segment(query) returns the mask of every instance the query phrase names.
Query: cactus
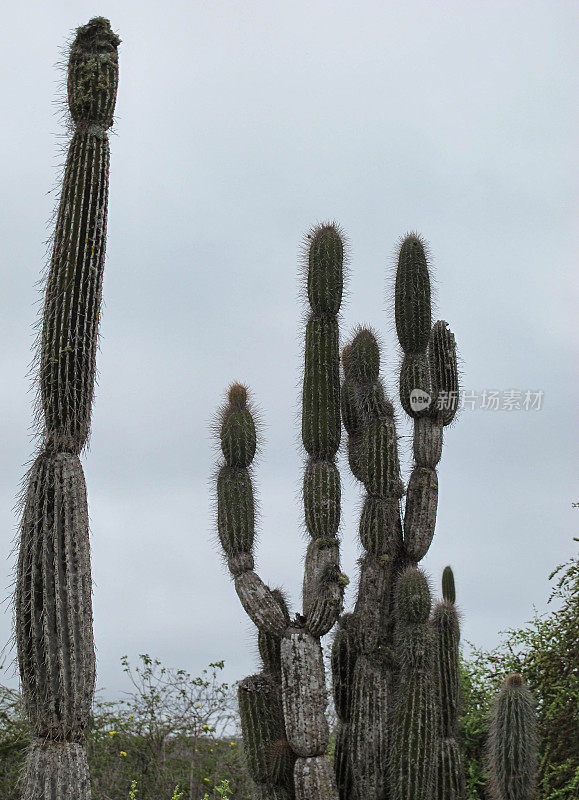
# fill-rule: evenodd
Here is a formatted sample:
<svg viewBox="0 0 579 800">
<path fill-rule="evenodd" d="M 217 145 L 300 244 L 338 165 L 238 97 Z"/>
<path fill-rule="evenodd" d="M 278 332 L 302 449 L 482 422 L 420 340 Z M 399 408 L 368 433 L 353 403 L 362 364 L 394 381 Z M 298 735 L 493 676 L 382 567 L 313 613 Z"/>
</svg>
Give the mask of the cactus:
<svg viewBox="0 0 579 800">
<path fill-rule="evenodd" d="M 120 41 L 105 18 L 96 18 L 77 30 L 68 61 L 68 103 L 73 130 L 66 161 L 46 288 L 39 354 L 39 384 L 42 445 L 29 474 L 21 526 L 15 597 L 15 626 L 20 675 L 27 714 L 36 737 L 28 751 L 23 778 L 23 800 L 42 800 L 49 795 L 65 800 L 89 800 L 90 782 L 83 742 L 94 690 L 95 660 L 92 626 L 90 553 L 85 481 L 79 456 L 88 439 L 94 388 L 97 341 L 105 251 L 109 160 L 108 128 L 112 125 L 118 79 L 117 47 Z"/>
<path fill-rule="evenodd" d="M 348 435 L 348 457 L 352 472 L 366 490 L 360 520 L 360 540 L 366 554 L 362 557 L 358 595 L 353 615 L 359 669 L 352 671 L 351 707 L 348 719 L 341 719 L 340 740 L 347 743 L 347 758 L 336 759 L 336 775 L 346 775 L 343 762 L 347 763 L 354 783 L 351 796 L 359 799 L 420 796 L 427 798 L 434 787 L 434 749 L 435 745 L 433 653 L 427 652 L 434 639 L 424 620 L 409 627 L 401 622 L 397 586 L 400 574 L 423 559 L 432 541 L 436 519 L 438 487 L 436 468 L 442 453 L 443 426 L 451 422 L 457 407 L 458 381 L 454 338 L 443 321 L 431 325 L 431 292 L 426 249 L 421 237 L 412 233 L 402 241 L 399 251 L 395 290 L 395 323 L 403 354 L 399 380 L 401 405 L 414 421 L 413 447 L 414 465 L 406 491 L 400 477 L 397 434 L 393 407 L 380 380 L 380 347 L 372 330 L 360 327 L 342 353 L 343 373 L 341 407 L 343 424 Z M 428 706 L 414 712 L 429 720 L 428 738 L 416 743 L 424 760 L 420 772 L 409 751 L 402 752 L 403 738 L 395 725 L 407 725 L 408 704 L 428 697 Z M 418 635 L 423 651 L 423 667 L 410 669 L 404 629 L 410 638 Z M 376 718 L 378 708 L 383 728 L 379 737 L 373 734 L 367 718 Z M 334 687 L 341 682 L 335 660 L 333 667 Z M 400 498 L 406 493 L 405 514 L 401 522 Z M 340 647 L 338 631 L 335 647 Z M 391 769 L 383 767 L 390 759 Z"/>
<path fill-rule="evenodd" d="M 402 573 L 397 581 L 396 596 L 396 634 L 399 669 L 396 704 L 393 722 L 390 786 L 392 800 L 431 800 L 434 782 L 436 705 L 433 676 L 433 636 L 428 622 L 431 604 L 430 592 L 425 575 L 417 568 L 410 566 Z"/>
<path fill-rule="evenodd" d="M 434 796 L 435 800 L 464 800 L 466 791 L 465 780 L 458 741 L 459 689 L 459 646 L 460 630 L 458 613 L 455 604 L 455 590 L 454 577 L 451 569 L 448 565 L 443 572 L 442 584 L 444 600 L 436 605 L 431 618 L 431 622 L 434 638 L 434 676 L 436 692 L 438 721 L 435 762 L 435 783 Z"/>
<path fill-rule="evenodd" d="M 327 702 L 324 667 L 320 639 L 335 623 L 341 611 L 346 577 L 340 571 L 338 530 L 340 519 L 340 477 L 335 461 L 341 435 L 338 314 L 342 300 L 344 248 L 343 237 L 335 224 L 322 224 L 311 230 L 307 240 L 307 293 L 310 311 L 306 326 L 302 402 L 302 442 L 307 455 L 303 484 L 304 520 L 310 539 L 306 554 L 303 588 L 303 613 L 291 621 L 286 606 L 278 591 L 269 589 L 254 570 L 253 552 L 255 517 L 251 468 L 256 446 L 255 420 L 245 387 L 233 384 L 218 424 L 224 461 L 219 471 L 217 483 L 217 522 L 219 537 L 241 603 L 258 629 L 258 641 L 264 672 L 245 680 L 240 687 L 240 704 L 247 761 L 257 795 L 272 798 L 279 787 L 295 800 L 338 799 L 336 784 L 326 753 L 330 733 L 325 713 Z M 285 751 L 284 761 L 293 765 L 292 780 L 270 773 L 256 751 L 267 753 Z M 275 697 L 281 697 L 282 716 Z"/>
<path fill-rule="evenodd" d="M 520 674 L 515 673 L 508 676 L 496 698 L 492 709 L 488 745 L 488 759 L 489 789 L 492 800 L 532 800 L 535 796 L 537 752 L 537 731 L 535 706 L 532 694 Z"/>
</svg>

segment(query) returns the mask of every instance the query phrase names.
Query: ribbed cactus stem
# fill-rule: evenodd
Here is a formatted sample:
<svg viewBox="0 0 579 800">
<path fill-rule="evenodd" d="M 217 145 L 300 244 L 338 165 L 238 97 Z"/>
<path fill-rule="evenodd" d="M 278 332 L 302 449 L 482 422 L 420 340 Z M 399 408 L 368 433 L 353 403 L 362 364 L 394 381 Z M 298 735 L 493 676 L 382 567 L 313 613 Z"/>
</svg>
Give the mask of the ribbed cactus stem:
<svg viewBox="0 0 579 800">
<path fill-rule="evenodd" d="M 67 154 L 45 293 L 39 354 L 40 413 L 42 418 L 42 447 L 29 473 L 21 526 L 15 602 L 16 638 L 24 704 L 36 738 L 28 750 L 22 781 L 22 800 L 43 800 L 51 796 L 63 800 L 90 800 L 90 778 L 83 741 L 94 693 L 95 661 L 92 622 L 90 551 L 85 480 L 79 458 L 89 434 L 94 389 L 97 345 L 105 254 L 109 167 L 109 145 L 106 130 L 112 125 L 118 81 L 118 39 L 107 20 L 98 17 L 78 29 L 69 53 L 67 91 L 73 133 Z"/>
<path fill-rule="evenodd" d="M 397 335 L 404 353 L 408 355 L 424 353 L 428 343 L 431 326 L 431 288 L 424 242 L 417 234 L 411 233 L 404 238 L 399 250 L 395 289 L 395 316 Z"/>
<path fill-rule="evenodd" d="M 371 658 L 361 653 L 356 662 L 352 693 L 351 721 L 349 727 L 349 749 L 353 783 L 358 798 L 385 798 L 388 786 L 388 769 L 390 738 L 390 725 L 393 707 L 393 690 L 392 672 L 380 656 Z"/>
<path fill-rule="evenodd" d="M 434 782 L 436 730 L 436 710 L 434 685 L 432 673 L 433 647 L 433 638 L 428 622 L 431 603 L 429 587 L 425 575 L 419 570 L 410 566 L 398 579 L 396 594 L 396 617 L 397 655 L 400 662 L 393 727 L 393 737 L 390 776 L 392 800 L 430 800 Z"/>
<path fill-rule="evenodd" d="M 488 743 L 488 760 L 489 788 L 492 800 L 532 800 L 535 796 L 537 760 L 537 730 L 535 706 L 532 694 L 520 674 L 512 674 L 506 680 L 496 698 L 492 709 Z"/>
<path fill-rule="evenodd" d="M 85 444 L 89 433 L 94 386 L 97 345 L 105 254 L 109 172 L 109 145 L 106 130 L 112 125 L 118 79 L 117 47 L 120 41 L 112 31 L 107 20 L 96 18 L 78 30 L 70 51 L 68 75 L 68 99 L 74 130 L 66 161 L 46 290 L 40 353 L 40 386 L 44 425 L 43 433 L 46 445 L 57 451 L 79 453 Z"/>
<path fill-rule="evenodd" d="M 239 709 L 247 768 L 252 779 L 261 788 L 280 786 L 291 790 L 293 786 L 293 772 L 295 757 L 287 741 L 281 699 L 281 687 L 266 672 L 248 677 L 240 682 L 238 690 Z"/>
<path fill-rule="evenodd" d="M 445 321 L 440 320 L 434 324 L 430 336 L 428 351 L 432 392 L 430 411 L 433 418 L 441 421 L 444 426 L 452 422 L 458 409 L 459 393 L 459 381 L 456 350 L 456 344 L 454 335 Z"/>
<path fill-rule="evenodd" d="M 90 550 L 85 480 L 78 456 L 67 453 L 40 454 L 29 475 L 29 484 L 22 521 L 15 601 L 16 613 L 16 635 L 23 696 L 28 715 L 37 736 L 48 740 L 81 741 L 91 708 L 95 678 L 95 659 L 92 624 Z"/>
<path fill-rule="evenodd" d="M 435 800 L 464 800 L 466 793 L 464 773 L 458 741 L 458 719 L 460 702 L 459 689 L 459 648 L 460 630 L 458 613 L 454 604 L 455 596 L 454 577 L 451 568 L 447 566 L 443 573 L 442 584 L 444 600 L 435 606 L 431 619 L 431 625 L 434 637 L 434 677 L 438 711 L 437 712 L 438 725 L 435 762 Z"/>
<path fill-rule="evenodd" d="M 448 564 L 443 570 L 442 579 L 442 592 L 444 600 L 454 604 L 456 601 L 456 594 L 454 576 L 452 569 Z"/>
<path fill-rule="evenodd" d="M 35 739 L 28 749 L 22 779 L 22 800 L 46 800 L 51 797 L 59 800 L 91 800 L 90 774 L 85 749 L 81 744 L 40 739 Z"/>
</svg>

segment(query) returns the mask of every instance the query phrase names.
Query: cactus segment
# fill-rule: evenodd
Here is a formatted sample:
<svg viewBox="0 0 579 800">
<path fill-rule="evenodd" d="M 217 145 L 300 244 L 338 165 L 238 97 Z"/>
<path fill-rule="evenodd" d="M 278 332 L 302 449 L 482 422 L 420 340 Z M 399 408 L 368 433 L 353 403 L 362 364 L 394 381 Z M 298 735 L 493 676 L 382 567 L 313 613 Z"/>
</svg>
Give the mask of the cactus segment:
<svg viewBox="0 0 579 800">
<path fill-rule="evenodd" d="M 442 578 L 442 590 L 443 598 L 450 603 L 455 603 L 456 599 L 455 582 L 453 572 L 450 566 L 446 566 L 443 571 Z"/>
<path fill-rule="evenodd" d="M 329 735 L 328 723 L 325 714 L 327 698 L 324 676 L 323 657 L 319 640 L 303 629 L 289 628 L 281 643 L 282 683 L 282 701 L 288 741 L 296 755 L 302 759 L 314 756 L 325 756 Z M 311 795 L 298 793 L 298 777 L 296 772 L 296 798 L 307 798 Z"/>
<path fill-rule="evenodd" d="M 109 20 L 96 16 L 85 25 L 78 28 L 69 55 L 67 89 L 69 107 L 72 119 L 76 125 L 91 125 L 107 129 L 112 125 L 118 85 L 118 58 L 117 49 L 121 39 L 112 32 Z"/>
<path fill-rule="evenodd" d="M 399 251 L 395 288 L 395 317 L 397 334 L 401 346 L 406 354 L 424 353 L 428 344 L 431 326 L 431 296 L 430 281 L 424 245 L 421 239 L 415 234 L 408 234 L 403 241 Z"/>
<path fill-rule="evenodd" d="M 281 678 L 281 660 L 280 649 L 281 641 L 279 636 L 271 635 L 262 629 L 258 629 L 258 648 L 263 663 L 264 671 L 273 676 L 278 682 Z M 285 598 L 279 589 L 274 589 L 271 593 L 273 598 L 277 601 L 284 615 L 288 627 L 290 623 L 290 616 Z"/>
<path fill-rule="evenodd" d="M 354 611 L 356 640 L 359 651 L 367 655 L 376 657 L 380 654 L 389 658 L 389 654 L 385 650 L 389 645 L 389 627 L 390 623 L 389 612 L 395 565 L 395 559 L 387 555 L 378 557 L 372 554 L 367 554 L 361 562 L 358 596 Z"/>
<path fill-rule="evenodd" d="M 257 675 L 250 676 L 241 681 L 238 688 L 238 696 L 240 716 L 244 745 L 244 753 L 249 772 L 253 780 L 258 784 L 287 785 L 291 783 L 294 761 L 293 755 L 287 744 L 281 701 L 280 687 L 265 672 Z"/>
<path fill-rule="evenodd" d="M 58 800 L 91 800 L 91 791 L 89 769 L 85 750 L 83 746 L 77 743 L 35 739 L 28 749 L 22 779 L 22 800 L 47 800 L 47 798 L 58 798 Z"/>
<path fill-rule="evenodd" d="M 434 533 L 436 520 L 438 497 L 438 480 L 436 470 L 431 468 L 421 467 L 415 467 L 412 472 L 407 490 L 406 507 L 404 518 L 404 546 L 409 558 L 416 562 L 420 561 L 429 549 Z"/>
<path fill-rule="evenodd" d="M 22 522 L 15 602 L 17 648 L 24 704 L 37 737 L 61 741 L 80 741 L 88 722 L 95 682 L 95 658 L 92 627 L 90 550 L 85 480 L 78 456 L 66 453 L 52 454 L 42 453 L 31 468 Z M 55 752 L 66 759 L 74 750 L 45 750 L 33 748 L 30 758 L 57 776 L 61 761 L 52 762 Z"/>
<path fill-rule="evenodd" d="M 400 663 L 393 728 L 393 737 L 390 776 L 392 800 L 430 800 L 434 778 L 436 730 L 436 707 L 432 674 L 433 638 L 428 622 L 431 603 L 429 588 L 425 575 L 418 569 L 411 567 L 403 572 L 397 583 L 396 610 L 396 633 Z"/>
<path fill-rule="evenodd" d="M 334 770 L 338 792 L 340 800 L 351 800 L 354 796 L 354 785 L 349 755 L 350 750 L 349 743 L 349 725 L 342 722 L 338 722 L 334 753 Z"/>
<path fill-rule="evenodd" d="M 434 790 L 433 796 L 434 800 L 466 800 L 466 786 L 459 745 L 454 737 L 447 739 L 439 739 L 436 744 Z"/>
<path fill-rule="evenodd" d="M 362 444 L 362 470 L 364 474 L 364 484 L 369 495 L 394 498 L 402 496 L 403 486 L 401 482 L 396 430 L 394 419 L 389 416 L 371 420 L 364 429 Z"/>
<path fill-rule="evenodd" d="M 411 566 L 404 571 L 399 578 L 397 585 L 396 608 L 397 620 L 404 629 L 413 624 L 425 624 L 428 620 L 431 608 L 431 596 L 427 578 L 421 570 Z"/>
<path fill-rule="evenodd" d="M 347 724 L 350 720 L 350 716 L 354 671 L 357 655 L 355 628 L 355 622 L 352 614 L 348 613 L 341 616 L 333 641 L 331 655 L 334 703 L 338 719 Z"/>
<path fill-rule="evenodd" d="M 46 289 L 40 350 L 40 391 L 44 422 L 44 438 L 46 447 L 79 454 L 88 439 L 94 390 L 97 345 L 105 254 L 109 171 L 109 144 L 105 133 L 82 129 L 76 132 L 72 138 L 67 156 Z"/>
<path fill-rule="evenodd" d="M 309 460 L 304 475 L 303 492 L 305 521 L 308 532 L 312 538 L 328 538 L 336 536 L 340 521 L 340 509 L 341 489 L 339 472 L 337 466 L 331 461 L 315 461 Z"/>
<path fill-rule="evenodd" d="M 356 661 L 352 694 L 352 707 L 351 722 L 349 726 L 349 749 L 352 772 L 358 796 L 366 798 L 382 798 L 386 796 L 387 788 L 389 748 L 389 726 L 392 709 L 392 683 L 390 671 L 381 664 L 372 662 L 366 655 L 361 655 Z"/>
<path fill-rule="evenodd" d="M 489 784 L 492 800 L 532 800 L 535 796 L 537 761 L 537 730 L 535 706 L 532 694 L 520 675 L 514 674 L 508 677 L 496 698 L 491 713 L 491 720 L 488 741 L 488 762 Z"/>
<path fill-rule="evenodd" d="M 256 450 L 256 431 L 252 414 L 248 408 L 233 408 L 229 407 L 224 415 L 221 428 L 221 447 L 228 466 L 239 468 L 247 468 L 253 460 Z"/>
<path fill-rule="evenodd" d="M 286 616 L 274 594 L 254 571 L 247 571 L 235 577 L 235 587 L 243 607 L 256 626 L 270 635 L 281 637 L 287 627 Z"/>
<path fill-rule="evenodd" d="M 359 532 L 362 545 L 366 551 L 378 556 L 385 554 L 394 555 L 400 543 L 399 539 L 400 525 L 400 512 L 398 500 L 386 499 L 369 495 L 365 497 L 360 519 Z"/>
<path fill-rule="evenodd" d="M 435 678 L 439 711 L 440 738 L 446 739 L 456 737 L 458 724 L 459 702 L 459 647 L 460 631 L 457 610 L 453 603 L 444 600 L 435 607 L 431 620 L 435 641 Z"/>
<path fill-rule="evenodd" d="M 305 800 L 323 799 L 328 800 L 338 800 L 336 785 L 331 763 L 326 756 L 313 756 L 315 757 L 298 758 L 295 763 L 294 774 L 296 797 Z"/>
<path fill-rule="evenodd" d="M 309 243 L 307 287 L 309 304 L 315 315 L 335 316 L 339 311 L 342 299 L 343 285 L 343 274 L 344 248 L 342 238 L 339 231 L 334 224 L 319 226 L 310 232 L 307 238 Z"/>
<path fill-rule="evenodd" d="M 358 386 L 352 379 L 345 379 L 342 384 L 341 391 L 341 405 L 342 421 L 349 436 L 359 435 L 363 427 L 364 421 L 361 404 L 358 391 Z"/>
<path fill-rule="evenodd" d="M 339 349 L 339 325 L 336 317 L 319 317 L 312 315 L 306 325 L 305 358 L 302 403 L 302 439 L 305 450 L 313 459 L 333 459 L 338 449 L 341 435 L 340 414 Z"/>
<path fill-rule="evenodd" d="M 321 539 L 310 542 L 306 554 L 303 585 L 303 612 L 307 622 L 308 629 L 314 636 L 323 636 L 333 627 L 342 609 L 344 588 L 340 579 L 339 548 L 337 540 L 331 538 Z"/>
<path fill-rule="evenodd" d="M 435 468 L 441 459 L 443 439 L 443 426 L 441 421 L 432 420 L 430 417 L 420 417 L 414 420 L 413 451 L 415 461 L 417 466 Z"/>
<path fill-rule="evenodd" d="M 255 521 L 255 513 L 253 493 L 251 478 L 247 469 L 239 469 L 225 465 L 220 470 L 217 482 L 217 518 L 219 539 L 227 557 L 231 558 L 238 555 L 252 552 L 253 548 Z"/>
<path fill-rule="evenodd" d="M 417 419 L 428 414 L 432 404 L 432 392 L 428 359 L 425 353 L 413 353 L 405 355 L 401 365 L 399 384 L 399 393 L 401 405 L 406 413 L 413 418 Z"/>
<path fill-rule="evenodd" d="M 379 381 L 380 361 L 380 352 L 378 343 L 375 333 L 369 328 L 360 327 L 357 331 L 351 342 L 342 352 L 342 361 L 346 380 L 356 383 L 373 383 Z"/>
<path fill-rule="evenodd" d="M 459 384 L 455 337 L 445 321 L 438 321 L 432 328 L 428 350 L 432 391 L 431 414 L 434 418 L 439 419 L 446 425 L 450 424 L 454 418 L 458 408 L 459 396 Z"/>
</svg>

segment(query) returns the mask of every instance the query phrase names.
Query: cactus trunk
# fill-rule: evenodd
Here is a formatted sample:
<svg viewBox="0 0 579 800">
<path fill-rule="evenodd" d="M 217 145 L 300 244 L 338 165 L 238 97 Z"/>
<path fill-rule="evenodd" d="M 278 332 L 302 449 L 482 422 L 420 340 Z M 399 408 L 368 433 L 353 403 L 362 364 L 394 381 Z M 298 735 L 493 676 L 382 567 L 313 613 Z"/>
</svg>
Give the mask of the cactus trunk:
<svg viewBox="0 0 579 800">
<path fill-rule="evenodd" d="M 95 18 L 79 29 L 71 46 L 68 67 L 68 103 L 74 131 L 67 156 L 46 289 L 39 357 L 40 409 L 43 423 L 41 451 L 30 471 L 22 519 L 15 599 L 16 638 L 22 690 L 27 714 L 36 737 L 28 751 L 23 777 L 23 800 L 44 800 L 47 796 L 67 800 L 90 800 L 90 779 L 83 742 L 94 692 L 95 662 L 92 623 L 90 553 L 85 479 L 79 457 L 89 435 L 94 388 L 97 343 L 105 252 L 109 163 L 108 128 L 112 125 L 118 79 L 117 38 L 106 19 Z"/>
</svg>

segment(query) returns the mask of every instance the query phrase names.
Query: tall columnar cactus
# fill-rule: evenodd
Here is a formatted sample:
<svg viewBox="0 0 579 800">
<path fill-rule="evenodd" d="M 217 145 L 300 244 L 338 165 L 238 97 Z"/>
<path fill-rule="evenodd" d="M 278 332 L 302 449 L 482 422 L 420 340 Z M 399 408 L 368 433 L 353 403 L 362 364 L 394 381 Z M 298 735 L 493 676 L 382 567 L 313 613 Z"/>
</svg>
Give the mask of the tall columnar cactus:
<svg viewBox="0 0 579 800">
<path fill-rule="evenodd" d="M 310 541 L 307 548 L 303 586 L 303 614 L 290 621 L 284 601 L 276 590 L 271 592 L 254 570 L 253 550 L 255 515 L 250 469 L 256 446 L 255 424 L 244 387 L 234 384 L 220 418 L 220 438 L 224 462 L 217 477 L 218 534 L 242 605 L 257 627 L 264 671 L 240 684 L 240 706 L 248 766 L 256 785 L 256 791 L 265 797 L 285 796 L 303 800 L 338 800 L 335 781 L 326 753 L 330 733 L 325 713 L 327 702 L 324 668 L 320 638 L 332 628 L 342 609 L 343 590 L 347 579 L 340 573 L 338 529 L 340 520 L 340 479 L 335 460 L 340 441 L 339 312 L 342 297 L 344 248 L 342 237 L 335 224 L 321 224 L 308 235 L 307 262 L 307 293 L 310 311 L 305 334 L 305 359 L 302 400 L 302 442 L 307 455 L 303 486 L 304 518 Z M 269 754 L 284 753 L 284 761 L 293 763 L 293 781 L 289 781 L 286 769 L 274 772 L 259 759 L 256 749 Z M 282 721 L 279 712 L 278 693 L 281 688 Z M 277 759 L 268 757 L 265 761 L 271 766 Z"/>
<path fill-rule="evenodd" d="M 392 800 L 431 800 L 434 781 L 436 722 L 437 709 L 433 676 L 433 635 L 429 623 L 431 604 L 430 590 L 425 575 L 417 568 L 410 566 L 399 576 L 396 589 L 396 638 L 399 669 L 396 706 L 393 720 L 392 749 L 390 765 L 390 784 Z"/>
<path fill-rule="evenodd" d="M 87 800 L 90 796 L 90 782 L 83 742 L 94 690 L 95 660 L 92 626 L 90 554 L 85 480 L 79 456 L 88 438 L 95 377 L 95 364 L 105 250 L 109 160 L 108 128 L 112 125 L 118 79 L 117 38 L 106 19 L 96 18 L 78 29 L 70 50 L 68 66 L 68 103 L 74 131 L 67 155 L 46 290 L 39 359 L 41 412 L 43 421 L 41 450 L 29 474 L 22 523 L 15 598 L 16 637 L 22 689 L 27 713 L 36 737 L 29 750 L 23 780 L 23 800 L 43 800 L 49 796 L 65 800 Z"/>
<path fill-rule="evenodd" d="M 400 499 L 405 492 L 400 476 L 397 435 L 393 407 L 387 398 L 380 378 L 380 349 L 373 331 L 361 327 L 343 351 L 342 418 L 348 437 L 348 457 L 352 472 L 366 490 L 360 521 L 360 540 L 365 552 L 362 559 L 358 595 L 353 615 L 356 668 L 352 671 L 351 686 L 352 700 L 347 721 L 341 717 L 340 743 L 346 749 L 354 796 L 360 800 L 371 796 L 383 800 L 401 789 L 388 786 L 388 775 L 396 773 L 398 787 L 407 762 L 399 752 L 396 770 L 389 772 L 385 765 L 393 759 L 394 737 L 399 734 L 393 727 L 393 706 L 406 703 L 403 694 L 405 662 L 403 640 L 396 632 L 402 620 L 396 605 L 398 576 L 409 566 L 415 565 L 425 556 L 433 537 L 436 518 L 438 487 L 436 468 L 441 456 L 443 427 L 453 420 L 458 398 L 458 377 L 454 338 L 444 321 L 431 325 L 431 292 L 426 250 L 420 237 L 410 233 L 400 245 L 395 290 L 395 317 L 397 333 L 404 355 L 400 370 L 400 402 L 414 422 L 413 450 L 414 466 L 407 489 L 403 524 L 400 515 Z M 337 774 L 346 775 L 341 759 L 335 759 Z M 430 765 L 434 751 L 423 754 Z M 425 663 L 432 670 L 432 659 L 427 655 Z M 434 738 L 424 742 L 434 748 Z M 334 684 L 339 679 L 334 666 Z M 342 800 L 349 796 L 344 788 Z"/>
<path fill-rule="evenodd" d="M 451 569 L 448 565 L 444 570 L 442 583 L 443 601 L 436 605 L 431 618 L 431 622 L 434 638 L 434 678 L 435 682 L 438 720 L 436 746 L 435 765 L 434 800 L 464 800 L 466 791 L 464 775 L 458 741 L 459 689 L 459 644 L 460 632 L 459 619 L 455 603 L 455 592 L 454 577 Z"/>
<path fill-rule="evenodd" d="M 492 711 L 488 743 L 488 762 L 489 788 L 492 800 L 534 800 L 536 788 L 537 750 L 537 731 L 535 707 L 531 693 L 520 674 L 510 674 L 496 697 Z"/>
<path fill-rule="evenodd" d="M 352 641 L 350 659 L 354 665 L 349 674 L 351 701 L 347 715 L 341 715 L 336 703 L 342 728 L 339 747 L 348 751 L 349 774 L 344 772 L 340 759 L 336 759 L 335 766 L 341 798 L 350 798 L 349 789 L 339 775 L 350 774 L 358 797 L 384 797 L 387 791 L 390 724 L 393 702 L 393 578 L 402 566 L 402 535 L 399 502 L 403 492 L 400 470 L 393 407 L 386 397 L 379 377 L 380 363 L 379 347 L 374 332 L 361 327 L 343 353 L 342 418 L 349 437 L 348 454 L 353 473 L 363 483 L 366 490 L 359 531 L 364 553 L 361 564 L 358 596 L 348 629 L 348 638 Z M 345 633 L 340 630 L 334 641 L 334 681 L 338 686 L 344 681 L 338 670 Z"/>
</svg>

